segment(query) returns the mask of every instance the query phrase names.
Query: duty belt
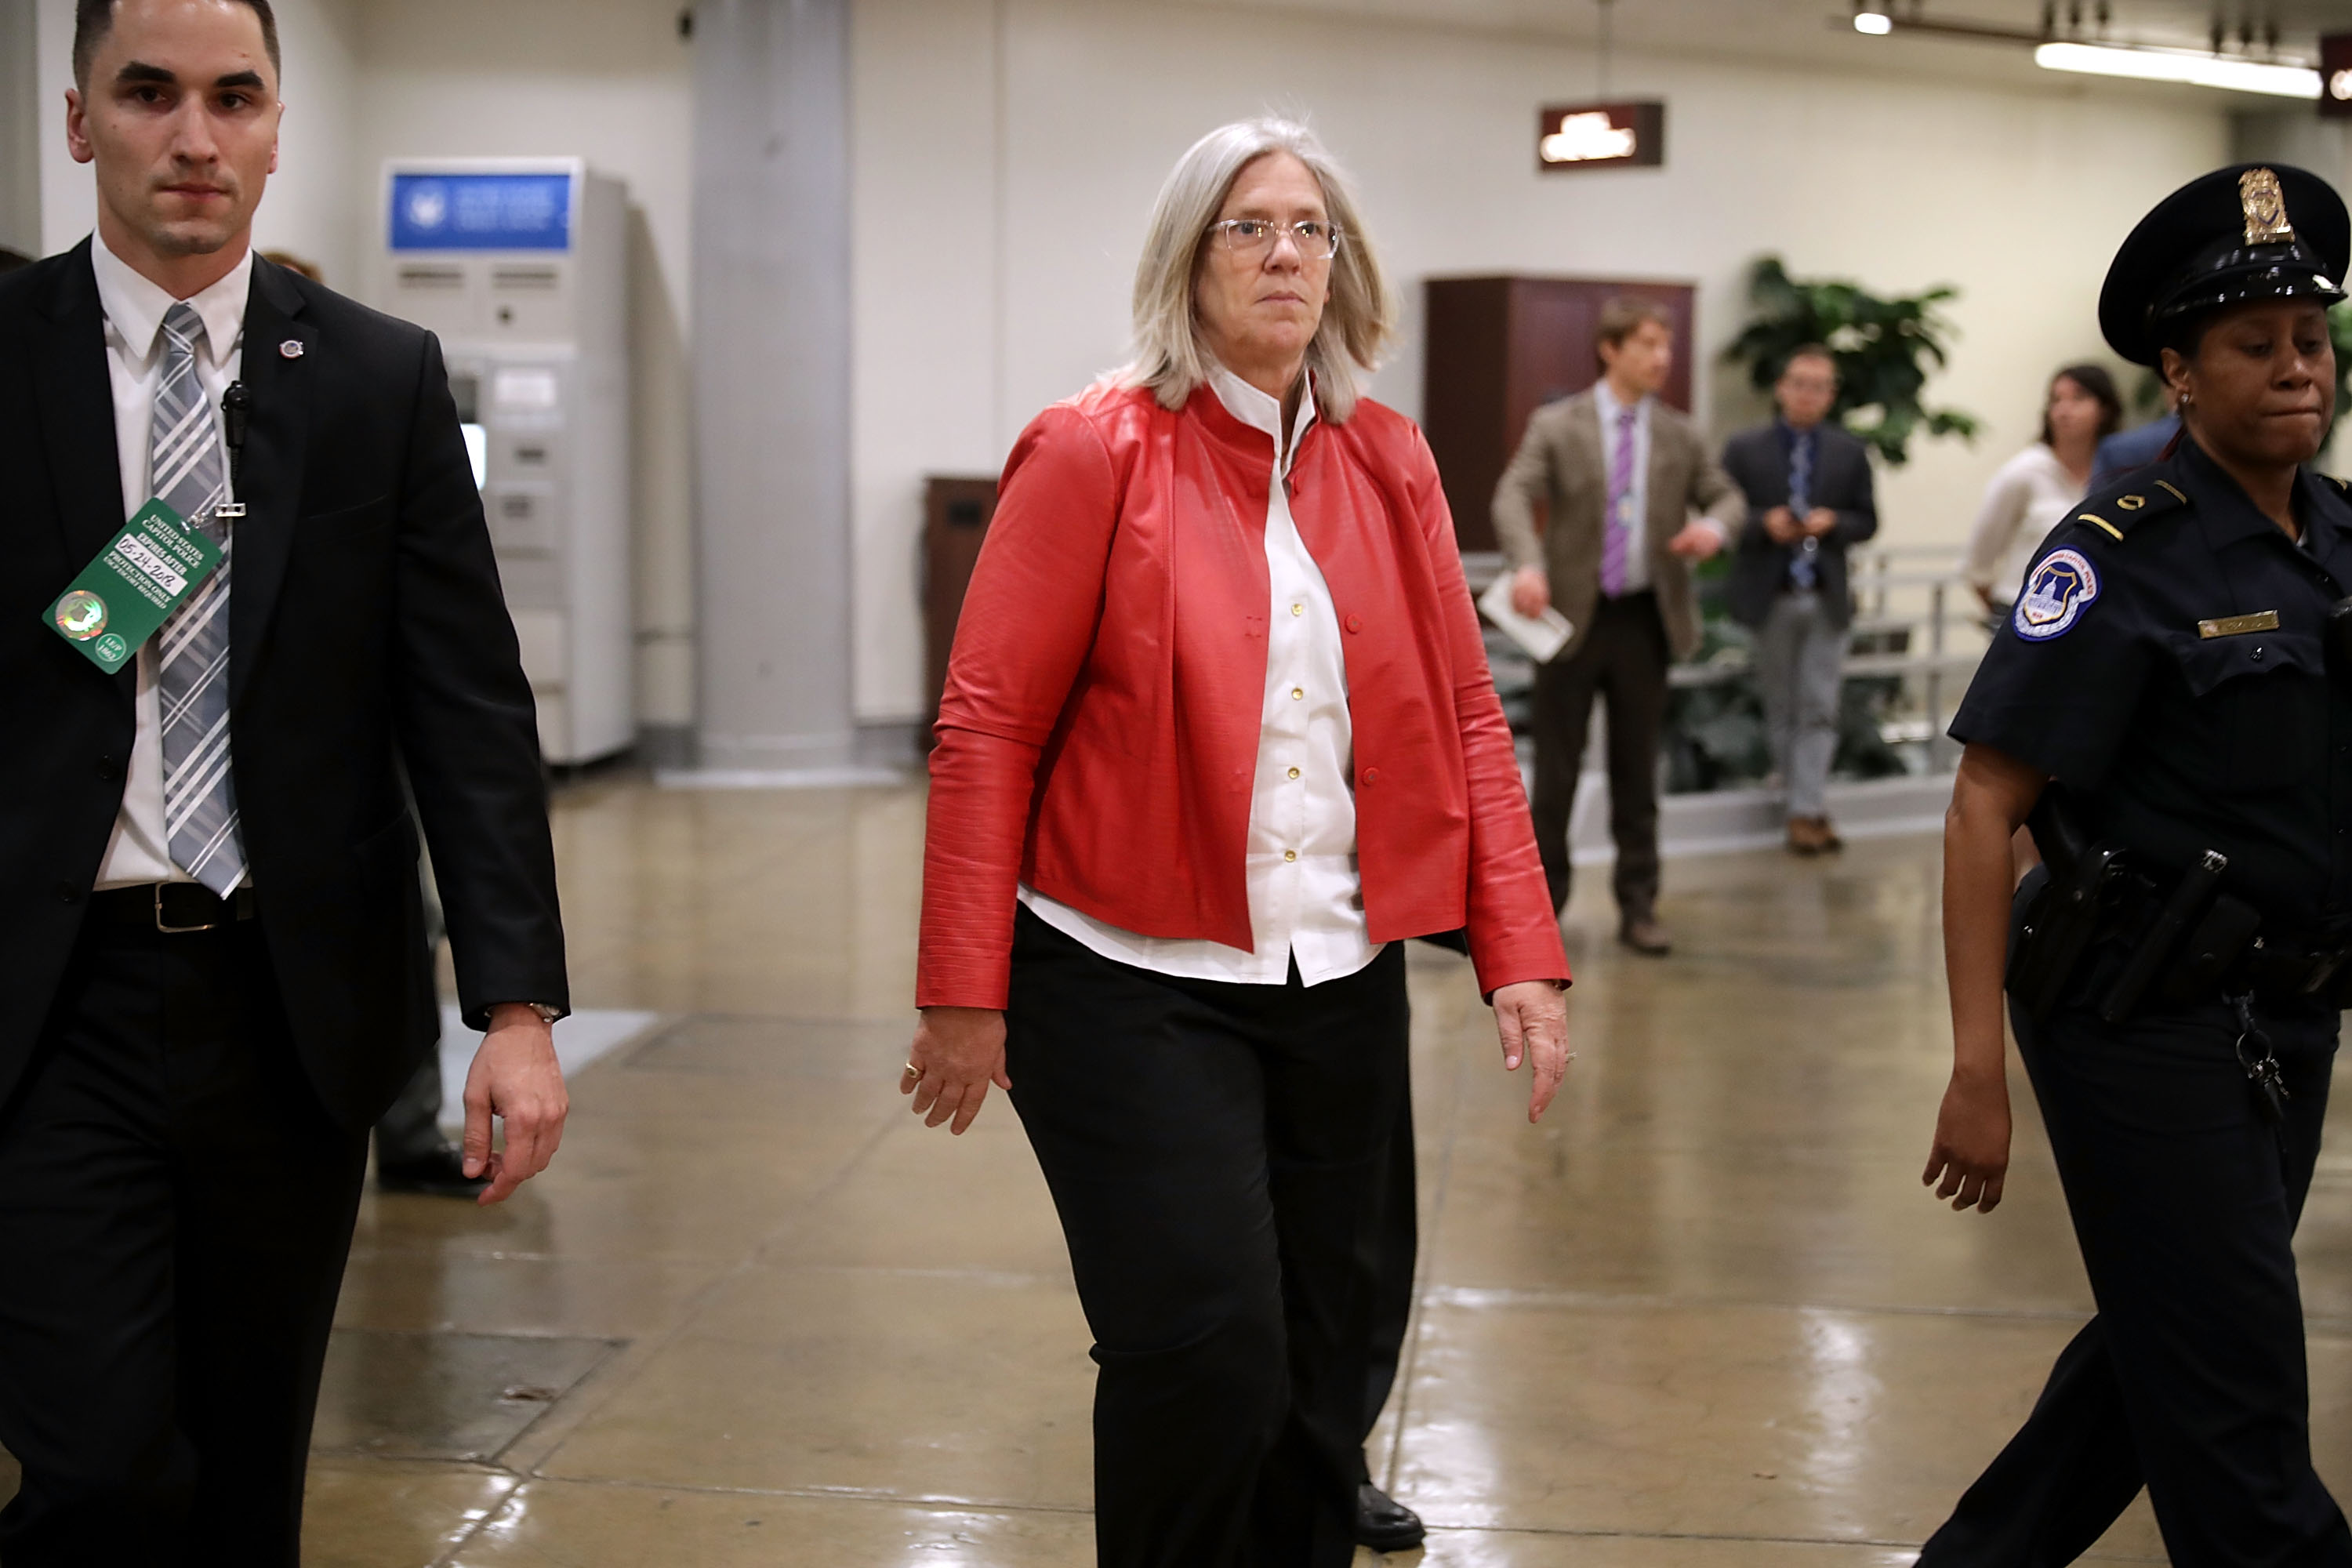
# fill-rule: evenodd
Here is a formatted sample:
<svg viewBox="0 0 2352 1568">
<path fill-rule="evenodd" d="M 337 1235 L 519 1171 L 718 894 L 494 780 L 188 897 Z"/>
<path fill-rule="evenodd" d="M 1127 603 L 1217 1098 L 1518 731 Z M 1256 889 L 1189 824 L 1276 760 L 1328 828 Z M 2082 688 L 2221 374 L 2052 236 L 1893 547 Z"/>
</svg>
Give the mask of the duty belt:
<svg viewBox="0 0 2352 1568">
<path fill-rule="evenodd" d="M 2336 996 L 2352 973 L 2347 973 L 2347 963 L 2352 963 L 2352 939 L 2317 942 L 2285 937 L 2256 936 L 2224 973 L 2221 984 L 2225 993 L 2251 993 L 2266 999 L 2315 998 Z"/>
<path fill-rule="evenodd" d="M 2046 789 L 2029 823 L 2045 859 L 2020 889 L 2023 916 L 2006 976 L 2007 990 L 2028 1016 L 2040 1019 L 2055 1007 L 2095 944 L 2125 952 L 2100 995 L 2089 999 L 2107 1023 L 2120 1023 L 2146 1000 L 2178 1007 L 2249 993 L 2275 1003 L 2327 999 L 2352 1004 L 2352 922 L 2331 922 L 2315 931 L 2285 926 L 2222 889 L 2227 857 L 2209 849 L 2182 871 L 2165 875 L 2113 843 L 2087 843 L 2057 785 Z"/>
</svg>

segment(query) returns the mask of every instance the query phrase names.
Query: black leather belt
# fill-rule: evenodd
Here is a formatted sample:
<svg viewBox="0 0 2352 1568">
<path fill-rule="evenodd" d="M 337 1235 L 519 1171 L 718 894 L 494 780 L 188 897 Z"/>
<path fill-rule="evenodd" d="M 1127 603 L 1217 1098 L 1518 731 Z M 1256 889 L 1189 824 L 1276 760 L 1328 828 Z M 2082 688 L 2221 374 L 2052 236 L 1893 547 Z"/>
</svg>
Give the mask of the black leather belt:
<svg viewBox="0 0 2352 1568">
<path fill-rule="evenodd" d="M 145 929 L 170 934 L 204 931 L 255 918 L 257 904 L 251 886 L 236 888 L 226 900 L 200 884 L 175 882 L 140 885 L 98 891 L 90 897 L 89 918 L 112 925 Z"/>
</svg>

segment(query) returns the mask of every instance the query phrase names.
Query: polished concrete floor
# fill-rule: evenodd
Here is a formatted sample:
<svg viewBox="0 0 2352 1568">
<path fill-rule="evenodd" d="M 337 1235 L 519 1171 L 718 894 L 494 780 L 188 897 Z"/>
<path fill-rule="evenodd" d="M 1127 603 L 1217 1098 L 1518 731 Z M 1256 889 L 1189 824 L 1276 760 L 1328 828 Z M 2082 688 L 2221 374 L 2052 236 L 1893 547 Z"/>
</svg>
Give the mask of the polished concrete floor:
<svg viewBox="0 0 2352 1568">
<path fill-rule="evenodd" d="M 373 1195 L 362 1215 L 317 1436 L 309 1537 L 312 1568 L 1081 1564 L 1090 1563 L 1087 1343 L 1050 1205 L 1009 1105 L 997 1097 L 964 1140 L 920 1129 L 894 1091 L 908 1020 L 923 801 L 915 790 L 791 794 L 663 792 L 618 778 L 569 790 L 557 816 L 578 1001 L 660 1013 L 651 1033 L 581 1074 L 559 1163 L 503 1209 Z M 1943 1211 L 1916 1182 L 1948 1058 L 1931 840 L 1865 843 L 1826 863 L 1759 853 L 1670 866 L 1674 958 L 1641 961 L 1610 944 L 1604 874 L 1589 874 L 1570 913 L 1577 1066 L 1547 1123 L 1531 1129 L 1462 961 L 1421 948 L 1412 964 L 1424 1236 L 1419 1315 L 1374 1458 L 1381 1476 L 1432 1523 L 1427 1568 L 1848 1568 L 1902 1563 L 2019 1419 L 2089 1301 L 2047 1155 L 2027 1108 L 2008 1203 L 1990 1218 Z M 2352 1482 L 2352 1155 L 2326 1158 L 2302 1237 L 2320 1465 L 2343 1495 Z M 2165 1561 L 2143 1504 L 2099 1546 L 2103 1561 Z"/>
</svg>

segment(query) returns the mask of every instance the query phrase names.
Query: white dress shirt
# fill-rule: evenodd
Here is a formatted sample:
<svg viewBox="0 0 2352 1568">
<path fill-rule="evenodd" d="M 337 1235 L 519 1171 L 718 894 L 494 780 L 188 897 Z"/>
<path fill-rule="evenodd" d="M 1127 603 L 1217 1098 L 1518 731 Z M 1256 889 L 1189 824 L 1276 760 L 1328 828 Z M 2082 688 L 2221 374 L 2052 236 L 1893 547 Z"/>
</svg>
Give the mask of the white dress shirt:
<svg viewBox="0 0 2352 1568">
<path fill-rule="evenodd" d="M 164 369 L 160 327 L 175 299 L 112 254 L 101 238 L 93 237 L 90 255 L 103 313 L 125 519 L 152 500 L 151 474 L 152 405 Z M 136 655 L 136 730 L 121 806 L 95 884 L 100 889 L 147 883 L 194 880 L 170 858 L 165 821 L 157 666 L 153 639 Z M 188 300 L 204 322 L 206 335 L 196 354 L 197 376 L 216 417 L 221 396 L 240 372 L 242 334 L 251 278 L 250 250 L 228 274 Z"/>
<path fill-rule="evenodd" d="M 2003 464 L 1988 486 L 1962 563 L 1964 578 L 2003 606 L 2013 603 L 2028 564 L 2050 531 L 2083 501 L 2087 489 L 2065 467 L 2050 447 L 2037 441 Z"/>
<path fill-rule="evenodd" d="M 1326 580 L 1295 528 L 1285 482 L 1300 440 L 1316 417 L 1311 390 L 1303 397 L 1289 438 L 1283 440 L 1280 402 L 1219 367 L 1208 384 L 1230 415 L 1275 439 L 1265 535 L 1271 594 L 1265 697 L 1245 862 L 1247 895 L 1254 949 L 1245 951 L 1202 939 L 1166 939 L 1126 931 L 1022 886 L 1019 897 L 1038 916 L 1105 958 L 1172 976 L 1248 984 L 1285 984 L 1293 960 L 1307 986 L 1358 973 L 1381 951 L 1368 939 L 1358 863 L 1352 787 L 1352 737 L 1340 628 Z"/>
<path fill-rule="evenodd" d="M 1651 453 L 1651 411 L 1654 399 L 1646 395 L 1633 405 L 1632 489 L 1628 494 L 1622 516 L 1610 515 L 1607 520 L 1610 527 L 1627 527 L 1633 531 L 1626 556 L 1625 595 L 1641 592 L 1651 587 L 1651 568 L 1647 549 L 1648 481 Z M 1593 395 L 1601 435 L 1603 505 L 1605 510 L 1616 447 L 1618 417 L 1624 405 L 1615 397 L 1605 376 L 1594 383 Z"/>
</svg>

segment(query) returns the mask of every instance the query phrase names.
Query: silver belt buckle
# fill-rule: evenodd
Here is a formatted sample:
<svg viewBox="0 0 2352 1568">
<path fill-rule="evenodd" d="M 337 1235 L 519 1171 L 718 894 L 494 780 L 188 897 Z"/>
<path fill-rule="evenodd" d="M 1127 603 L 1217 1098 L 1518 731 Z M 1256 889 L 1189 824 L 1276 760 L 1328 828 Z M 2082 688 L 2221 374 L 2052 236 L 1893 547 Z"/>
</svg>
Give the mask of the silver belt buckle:
<svg viewBox="0 0 2352 1568">
<path fill-rule="evenodd" d="M 155 928 L 160 933 L 170 934 L 190 933 L 215 929 L 225 921 L 214 921 L 190 925 L 174 925 L 166 923 L 163 908 L 163 894 L 164 889 L 172 884 L 159 882 L 153 885 L 153 914 Z"/>
</svg>

